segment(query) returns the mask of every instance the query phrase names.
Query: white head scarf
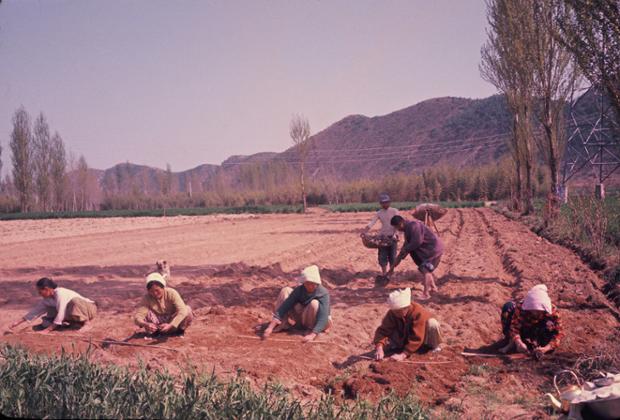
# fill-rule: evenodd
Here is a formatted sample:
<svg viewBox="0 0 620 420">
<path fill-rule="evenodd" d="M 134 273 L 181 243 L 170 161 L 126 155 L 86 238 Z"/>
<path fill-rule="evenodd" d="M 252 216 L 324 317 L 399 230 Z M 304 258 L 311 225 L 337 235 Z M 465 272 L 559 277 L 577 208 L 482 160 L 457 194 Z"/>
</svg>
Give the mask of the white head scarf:
<svg viewBox="0 0 620 420">
<path fill-rule="evenodd" d="M 391 310 L 392 309 L 400 309 L 409 306 L 411 303 L 411 288 L 405 288 L 407 289 L 393 291 L 389 294 L 387 302 Z"/>
<path fill-rule="evenodd" d="M 301 273 L 299 280 L 301 283 L 305 282 L 309 282 L 314 283 L 318 285 L 322 284 L 320 276 L 319 269 L 317 265 L 312 265 L 305 268 Z"/>
<path fill-rule="evenodd" d="M 552 313 L 552 305 L 551 300 L 547 292 L 547 288 L 545 284 L 540 284 L 531 288 L 528 292 L 523 302 L 522 309 L 525 310 L 538 310 L 545 311 L 550 314 Z"/>
<path fill-rule="evenodd" d="M 147 286 L 150 282 L 154 281 L 160 283 L 164 288 L 166 285 L 166 281 L 163 276 L 159 273 L 155 272 L 153 272 L 146 277 L 146 282 Z"/>
</svg>

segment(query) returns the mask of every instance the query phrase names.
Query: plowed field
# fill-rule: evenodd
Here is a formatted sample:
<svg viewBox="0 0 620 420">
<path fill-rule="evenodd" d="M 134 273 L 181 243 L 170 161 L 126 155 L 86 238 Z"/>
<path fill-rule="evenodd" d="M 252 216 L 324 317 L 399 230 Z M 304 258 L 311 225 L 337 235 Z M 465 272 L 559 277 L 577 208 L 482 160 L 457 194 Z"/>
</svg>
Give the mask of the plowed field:
<svg viewBox="0 0 620 420">
<path fill-rule="evenodd" d="M 130 342 L 152 347 L 97 346 L 91 357 L 106 362 L 134 365 L 140 360 L 175 371 L 186 368 L 188 362 L 226 376 L 242 371 L 256 385 L 271 381 L 285 385 L 294 395 L 307 401 L 332 390 L 340 398 L 376 398 L 391 391 L 415 393 L 441 417 L 450 413 L 475 418 L 494 413 L 504 418 L 545 414 L 542 394 L 552 391 L 551 380 L 554 373 L 573 364 L 577 358 L 605 351 L 620 352 L 620 325 L 618 312 L 601 291 L 604 282 L 570 251 L 538 237 L 523 226 L 487 209 L 452 209 L 437 224 L 447 249 L 436 272 L 440 290 L 426 305 L 441 322 L 445 341 L 442 352 L 418 355 L 407 360 L 421 363 L 374 362 L 363 357 L 371 355 L 373 334 L 387 308 L 385 302 L 390 289 L 411 286 L 416 296 L 422 289 L 416 268 L 410 260 L 403 262 L 391 282 L 386 287 L 375 287 L 376 253 L 363 247 L 357 233 L 371 217 L 371 213 L 335 214 L 324 212 L 302 215 L 220 216 L 161 218 L 0 222 L 0 332 L 22 315 L 38 298 L 32 282 L 49 275 L 59 283 L 99 302 L 99 313 L 90 332 L 56 332 L 42 336 L 27 327 L 0 339 L 12 343 L 20 343 L 36 351 L 56 352 L 62 346 L 71 351 L 85 351 L 89 336 L 97 340 L 129 337 L 135 329 L 130 317 L 145 290 L 143 277 L 159 258 L 168 260 L 172 267 L 171 286 L 177 289 L 195 312 L 196 320 L 184 338 L 169 338 L 164 344 L 137 339 Z M 505 301 L 523 296 L 531 286 L 544 282 L 560 312 L 566 336 L 559 351 L 540 360 L 499 358 L 463 358 L 462 350 L 483 351 L 500 338 L 499 310 Z M 269 321 L 279 289 L 294 283 L 299 270 L 310 264 L 319 265 L 324 283 L 332 295 L 334 327 L 311 344 L 301 344 L 299 332 L 274 334 L 270 341 L 259 341 L 254 328 Z M 155 347 L 164 346 L 178 351 L 162 350 Z"/>
</svg>

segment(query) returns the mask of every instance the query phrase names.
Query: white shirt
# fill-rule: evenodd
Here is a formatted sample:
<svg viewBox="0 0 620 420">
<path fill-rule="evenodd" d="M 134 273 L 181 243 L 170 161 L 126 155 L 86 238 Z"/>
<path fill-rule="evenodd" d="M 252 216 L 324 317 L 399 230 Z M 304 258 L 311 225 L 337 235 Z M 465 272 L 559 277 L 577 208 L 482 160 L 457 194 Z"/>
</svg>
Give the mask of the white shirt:
<svg viewBox="0 0 620 420">
<path fill-rule="evenodd" d="M 382 208 L 376 212 L 369 224 L 367 226 L 368 229 L 372 228 L 372 227 L 378 220 L 381 221 L 381 227 L 379 231 L 379 235 L 387 236 L 391 236 L 395 234 L 395 229 L 390 223 L 393 216 L 398 215 L 398 209 L 390 207 L 387 209 Z"/>
<path fill-rule="evenodd" d="M 25 320 L 30 321 L 47 312 L 48 308 L 56 308 L 57 314 L 53 322 L 56 325 L 61 325 L 65 317 L 66 308 L 69 302 L 76 297 L 81 298 L 91 303 L 95 303 L 92 300 L 85 298 L 76 292 L 62 287 L 57 287 L 54 291 L 54 293 L 52 297 L 41 299 L 33 309 L 24 316 Z"/>
</svg>

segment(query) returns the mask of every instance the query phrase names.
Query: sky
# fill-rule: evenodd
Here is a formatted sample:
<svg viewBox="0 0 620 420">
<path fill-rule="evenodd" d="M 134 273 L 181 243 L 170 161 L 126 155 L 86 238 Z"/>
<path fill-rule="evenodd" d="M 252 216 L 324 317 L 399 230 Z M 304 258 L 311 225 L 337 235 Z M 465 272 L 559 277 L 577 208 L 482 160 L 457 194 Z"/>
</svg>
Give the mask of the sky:
<svg viewBox="0 0 620 420">
<path fill-rule="evenodd" d="M 164 168 L 168 162 L 174 171 L 186 170 L 204 163 L 218 164 L 231 155 L 284 150 L 292 145 L 287 128 L 293 113 L 307 116 L 314 134 L 350 114 L 384 115 L 433 97 L 452 96 L 479 98 L 495 94 L 495 89 L 479 77 L 480 48 L 486 38 L 484 0 L 287 0 L 178 0 L 5 0 L 0 3 L 0 143 L 3 148 L 4 174 L 8 170 L 10 158 L 8 147 L 14 111 L 23 105 L 33 119 L 42 111 L 53 131 L 58 131 L 75 156 L 84 155 L 91 167 L 104 169 L 125 161 Z"/>
</svg>

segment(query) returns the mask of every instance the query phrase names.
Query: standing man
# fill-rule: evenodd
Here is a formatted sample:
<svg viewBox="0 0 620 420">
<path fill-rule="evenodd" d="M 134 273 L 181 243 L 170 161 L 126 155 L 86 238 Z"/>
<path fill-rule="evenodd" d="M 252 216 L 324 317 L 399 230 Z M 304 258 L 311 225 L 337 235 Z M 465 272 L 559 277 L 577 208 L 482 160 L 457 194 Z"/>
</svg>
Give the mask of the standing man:
<svg viewBox="0 0 620 420">
<path fill-rule="evenodd" d="M 370 222 L 366 227 L 361 236 L 365 236 L 378 220 L 382 223 L 379 232 L 379 236 L 385 239 L 390 245 L 378 247 L 378 261 L 382 271 L 382 277 L 385 278 L 388 271 L 387 268 L 389 262 L 390 272 L 392 272 L 396 258 L 397 248 L 397 240 L 395 228 L 391 224 L 391 219 L 398 214 L 398 209 L 391 207 L 391 200 L 388 194 L 383 193 L 379 197 L 379 202 L 382 208 L 377 211 Z"/>
<path fill-rule="evenodd" d="M 444 247 L 441 241 L 423 222 L 415 220 L 408 222 L 402 217 L 398 215 L 391 218 L 391 225 L 395 227 L 398 231 L 404 232 L 405 238 L 405 242 L 392 267 L 388 275 L 391 275 L 395 267 L 409 254 L 418 267 L 419 271 L 424 275 L 424 291 L 420 299 L 426 299 L 430 298 L 430 291 L 438 291 L 433 273 L 439 264 Z"/>
</svg>

